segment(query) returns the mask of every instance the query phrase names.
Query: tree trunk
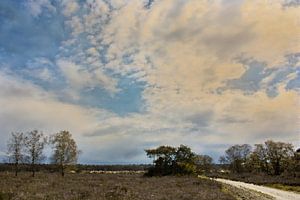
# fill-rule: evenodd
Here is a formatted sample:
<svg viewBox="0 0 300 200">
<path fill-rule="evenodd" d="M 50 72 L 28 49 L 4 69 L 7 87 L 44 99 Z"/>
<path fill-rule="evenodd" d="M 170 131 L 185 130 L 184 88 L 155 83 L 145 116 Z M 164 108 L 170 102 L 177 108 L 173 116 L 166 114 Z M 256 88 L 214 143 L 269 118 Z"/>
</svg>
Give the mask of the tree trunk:
<svg viewBox="0 0 300 200">
<path fill-rule="evenodd" d="M 18 160 L 15 164 L 15 176 L 18 176 Z"/>
<path fill-rule="evenodd" d="M 269 167 L 268 162 L 265 162 L 266 169 L 266 173 L 269 174 Z"/>
<path fill-rule="evenodd" d="M 35 172 L 34 165 L 32 165 L 32 177 L 35 177 Z"/>
<path fill-rule="evenodd" d="M 31 164 L 32 172 L 32 177 L 35 177 L 35 160 L 33 159 Z"/>
<path fill-rule="evenodd" d="M 274 170 L 275 175 L 280 175 L 280 165 L 279 161 L 276 161 L 275 165 Z"/>
<path fill-rule="evenodd" d="M 65 173 L 64 172 L 64 167 L 62 163 L 61 166 L 61 174 L 64 178 Z"/>
</svg>

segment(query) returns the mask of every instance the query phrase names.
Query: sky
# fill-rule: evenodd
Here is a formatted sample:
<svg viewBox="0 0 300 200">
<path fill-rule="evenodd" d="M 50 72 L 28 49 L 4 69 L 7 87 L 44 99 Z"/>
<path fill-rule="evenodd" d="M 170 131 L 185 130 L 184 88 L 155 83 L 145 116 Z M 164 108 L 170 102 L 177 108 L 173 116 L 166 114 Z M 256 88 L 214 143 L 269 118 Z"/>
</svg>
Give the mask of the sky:
<svg viewBox="0 0 300 200">
<path fill-rule="evenodd" d="M 247 143 L 253 145 L 270 139 L 292 143 L 296 148 L 300 147 L 300 103 L 299 99 L 300 81 L 300 0 L 104 0 L 0 0 L 0 158 L 5 156 L 7 140 L 12 132 L 26 132 L 37 129 L 48 135 L 64 130 L 70 131 L 82 152 L 79 159 L 80 163 L 94 164 L 105 163 L 150 163 L 143 150 L 164 145 L 176 146 L 183 144 L 190 146 L 195 153 L 212 155 L 216 163 L 220 155 L 231 145 Z"/>
</svg>

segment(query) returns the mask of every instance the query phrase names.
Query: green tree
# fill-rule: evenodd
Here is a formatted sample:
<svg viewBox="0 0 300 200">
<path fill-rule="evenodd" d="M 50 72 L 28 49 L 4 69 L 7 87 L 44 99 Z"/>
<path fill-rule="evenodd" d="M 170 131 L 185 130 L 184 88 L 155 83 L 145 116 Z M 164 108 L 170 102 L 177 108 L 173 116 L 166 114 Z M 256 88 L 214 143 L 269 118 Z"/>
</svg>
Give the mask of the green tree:
<svg viewBox="0 0 300 200">
<path fill-rule="evenodd" d="M 299 154 L 295 151 L 293 155 L 291 157 L 287 158 L 285 162 L 283 163 L 283 167 L 286 173 L 291 175 L 295 177 L 297 177 L 297 175 L 300 171 L 300 158 Z"/>
<path fill-rule="evenodd" d="M 26 156 L 31 165 L 32 176 L 33 176 L 34 178 L 36 169 L 36 164 L 43 160 L 45 157 L 43 154 L 43 150 L 45 146 L 46 143 L 47 145 L 47 139 L 48 138 L 44 137 L 43 133 L 36 130 L 33 130 L 25 135 L 24 140 L 25 146 Z"/>
<path fill-rule="evenodd" d="M 251 172 L 262 172 L 261 165 L 261 161 L 259 159 L 258 155 L 255 153 L 251 153 L 249 157 L 246 161 L 245 166 L 246 171 Z"/>
<path fill-rule="evenodd" d="M 294 155 L 295 163 L 296 163 L 294 168 L 295 172 L 294 171 L 294 176 L 300 175 L 300 148 L 299 148 L 295 151 Z"/>
<path fill-rule="evenodd" d="M 53 152 L 52 159 L 53 163 L 59 165 L 61 170 L 61 175 L 64 176 L 65 174 L 65 168 L 69 165 L 77 164 L 76 163 L 80 152 L 78 149 L 75 140 L 73 139 L 71 134 L 67 131 L 61 131 L 53 136 L 51 140 L 51 142 L 54 147 L 54 154 Z"/>
<path fill-rule="evenodd" d="M 195 155 L 192 151 L 190 147 L 184 145 L 180 145 L 176 150 L 175 155 L 176 162 L 180 162 L 193 163 L 195 158 Z"/>
<path fill-rule="evenodd" d="M 151 176 L 155 175 L 159 175 L 182 174 L 187 174 L 194 173 L 195 171 L 195 166 L 194 161 L 195 155 L 191 150 L 190 148 L 184 145 L 181 145 L 177 148 L 169 146 L 161 146 L 155 149 L 151 149 L 145 150 L 147 154 L 148 157 L 153 159 L 154 167 L 153 167 L 149 170 L 147 174 Z"/>
<path fill-rule="evenodd" d="M 228 148 L 225 152 L 225 156 L 220 157 L 220 161 L 222 161 L 224 165 L 225 164 L 230 164 L 230 167 L 233 172 L 239 173 L 244 172 L 245 168 L 246 167 L 244 167 L 250 155 L 251 151 L 251 146 L 247 144 L 242 144 L 244 145 L 235 145 Z"/>
<path fill-rule="evenodd" d="M 264 172 L 268 174 L 270 173 L 270 166 L 267 149 L 266 148 L 263 144 L 255 144 L 255 147 L 253 153 L 252 151 L 251 159 L 252 157 L 251 162 L 252 162 L 254 166 L 256 166 L 257 171 L 262 172 Z"/>
<path fill-rule="evenodd" d="M 24 155 L 24 138 L 23 133 L 15 132 L 17 133 L 11 133 L 11 137 L 8 142 L 7 147 L 7 152 L 9 159 L 9 161 L 14 163 L 15 169 L 15 176 L 19 175 L 18 174 L 19 168 L 18 170 L 19 164 L 19 163 L 23 161 Z"/>
<path fill-rule="evenodd" d="M 284 170 L 284 166 L 288 165 L 288 161 L 294 156 L 294 152 L 293 145 L 288 143 L 279 142 L 275 142 L 271 140 L 269 140 L 265 142 L 265 146 L 267 153 L 268 158 L 273 171 L 274 175 L 280 175 Z"/>
<path fill-rule="evenodd" d="M 148 157 L 153 159 L 153 164 L 154 162 L 155 167 L 150 169 L 149 174 L 150 175 L 167 175 L 172 173 L 172 169 L 174 164 L 176 149 L 176 148 L 169 146 L 161 146 L 155 149 L 151 149 L 145 150 Z"/>
<path fill-rule="evenodd" d="M 176 150 L 175 155 L 175 161 L 173 169 L 175 174 L 191 174 L 195 173 L 196 169 L 195 162 L 195 153 L 193 153 L 190 147 L 184 145 L 180 145 Z"/>
</svg>

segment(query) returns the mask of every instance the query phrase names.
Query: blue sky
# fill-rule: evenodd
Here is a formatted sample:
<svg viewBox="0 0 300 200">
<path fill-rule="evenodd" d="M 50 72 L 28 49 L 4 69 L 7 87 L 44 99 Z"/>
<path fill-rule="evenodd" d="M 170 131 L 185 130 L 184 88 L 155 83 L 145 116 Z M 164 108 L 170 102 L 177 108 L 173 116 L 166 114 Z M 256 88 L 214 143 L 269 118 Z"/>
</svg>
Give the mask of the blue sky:
<svg viewBox="0 0 300 200">
<path fill-rule="evenodd" d="M 134 0 L 3 0 L 0 3 L 0 130 L 1 134 L 0 155 L 4 156 L 6 141 L 12 131 L 29 131 L 36 128 L 48 134 L 67 129 L 73 134 L 83 152 L 79 162 L 89 163 L 118 162 L 138 163 L 149 162 L 142 150 L 160 145 L 174 145 L 185 144 L 191 146 L 195 152 L 209 154 L 216 160 L 229 145 L 240 143 L 260 143 L 268 139 L 290 142 L 299 147 L 299 93 L 300 79 L 299 14 L 299 2 L 290 0 L 279 0 L 268 2 L 239 0 L 227 1 L 166 0 L 162 1 Z"/>
</svg>

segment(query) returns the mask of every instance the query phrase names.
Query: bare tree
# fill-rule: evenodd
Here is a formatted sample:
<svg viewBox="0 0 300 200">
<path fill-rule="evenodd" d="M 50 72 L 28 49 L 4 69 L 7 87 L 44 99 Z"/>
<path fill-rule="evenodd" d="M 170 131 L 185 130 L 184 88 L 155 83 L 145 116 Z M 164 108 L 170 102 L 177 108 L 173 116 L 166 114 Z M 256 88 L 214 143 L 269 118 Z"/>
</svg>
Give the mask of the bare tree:
<svg viewBox="0 0 300 200">
<path fill-rule="evenodd" d="M 199 172 L 199 170 L 207 172 L 211 170 L 212 168 L 213 160 L 210 156 L 206 155 L 196 155 L 195 159 L 195 163 Z"/>
<path fill-rule="evenodd" d="M 46 137 L 44 137 L 43 133 L 40 132 L 36 130 L 34 130 L 26 134 L 24 141 L 25 143 L 25 149 L 27 154 L 27 158 L 29 161 L 31 165 L 32 176 L 35 177 L 36 165 L 38 163 L 45 158 L 43 154 L 43 150 L 47 141 Z"/>
<path fill-rule="evenodd" d="M 56 134 L 55 134 L 51 140 L 51 142 L 54 146 L 54 152 L 52 158 L 53 163 L 58 164 L 60 167 L 61 171 L 61 175 L 64 176 L 66 166 L 72 164 L 76 164 L 80 151 L 78 151 L 76 143 L 71 134 L 67 131 L 62 131 Z"/>
<path fill-rule="evenodd" d="M 7 147 L 8 152 L 7 152 L 9 159 L 9 161 L 14 163 L 15 167 L 15 176 L 19 175 L 18 174 L 18 170 L 19 163 L 23 161 L 23 157 L 24 157 L 23 153 L 24 143 L 24 138 L 23 133 L 17 132 L 15 133 L 11 133 L 11 137 L 8 142 Z"/>
</svg>

